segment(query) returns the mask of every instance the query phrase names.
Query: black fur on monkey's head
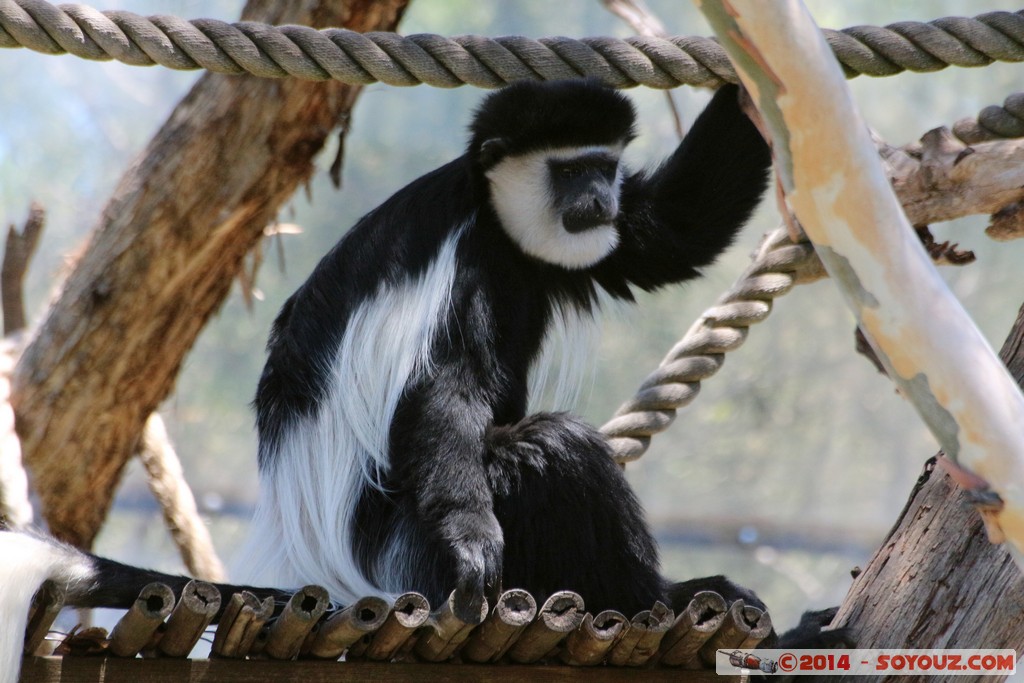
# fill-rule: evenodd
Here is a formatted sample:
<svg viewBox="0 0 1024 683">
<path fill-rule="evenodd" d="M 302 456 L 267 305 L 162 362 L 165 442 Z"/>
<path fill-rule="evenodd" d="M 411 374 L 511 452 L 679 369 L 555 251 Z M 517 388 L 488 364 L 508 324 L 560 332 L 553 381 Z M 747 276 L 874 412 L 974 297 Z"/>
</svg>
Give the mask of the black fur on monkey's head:
<svg viewBox="0 0 1024 683">
<path fill-rule="evenodd" d="M 487 170 L 503 158 L 545 148 L 626 145 L 635 135 L 635 110 L 631 101 L 619 92 L 593 79 L 542 81 L 517 81 L 487 96 L 477 111 L 471 129 L 470 157 Z"/>
</svg>

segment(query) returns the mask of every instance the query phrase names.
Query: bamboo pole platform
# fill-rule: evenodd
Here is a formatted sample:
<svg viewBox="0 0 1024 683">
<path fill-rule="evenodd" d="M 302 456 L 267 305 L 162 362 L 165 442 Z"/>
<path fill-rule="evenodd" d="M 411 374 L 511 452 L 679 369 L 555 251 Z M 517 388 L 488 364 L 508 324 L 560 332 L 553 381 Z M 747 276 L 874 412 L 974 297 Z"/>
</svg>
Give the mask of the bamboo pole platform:
<svg viewBox="0 0 1024 683">
<path fill-rule="evenodd" d="M 76 629 L 55 638 L 49 630 L 63 603 L 63 592 L 51 583 L 44 584 L 33 601 L 26 633 L 22 683 L 192 682 L 221 683 L 265 681 L 338 682 L 427 680 L 501 682 L 517 680 L 601 683 L 640 675 L 644 681 L 722 681 L 713 671 L 715 649 L 753 648 L 772 631 L 769 615 L 739 601 L 729 604 L 715 592 L 700 593 L 678 616 L 660 602 L 630 618 L 613 610 L 590 614 L 578 594 L 562 590 L 540 604 L 525 590 L 506 590 L 492 607 L 485 604 L 476 623 L 463 622 L 454 614 L 452 598 L 433 610 L 424 596 L 410 592 L 390 603 L 370 596 L 342 609 L 331 610 L 327 592 L 319 586 L 306 586 L 278 603 L 243 592 L 232 595 L 221 610 L 221 595 L 212 585 L 193 580 L 177 598 L 165 584 L 148 585 L 109 633 L 103 628 Z M 202 637 L 212 642 L 209 659 L 186 658 Z M 51 657 L 46 646 L 59 641 Z"/>
<path fill-rule="evenodd" d="M 386 663 L 366 661 L 347 662 L 302 660 L 296 661 L 199 659 L 133 659 L 82 657 L 25 657 L 20 683 L 275 683 L 279 682 L 314 683 L 423 683 L 431 681 L 454 683 L 618 683 L 624 681 L 642 681 L 646 683 L 722 683 L 728 681 L 739 681 L 741 677 L 719 676 L 709 670 L 695 671 L 661 668 L 639 670 L 619 667 L 574 667 L 551 665 L 503 665 L 410 663 L 404 662 Z"/>
</svg>

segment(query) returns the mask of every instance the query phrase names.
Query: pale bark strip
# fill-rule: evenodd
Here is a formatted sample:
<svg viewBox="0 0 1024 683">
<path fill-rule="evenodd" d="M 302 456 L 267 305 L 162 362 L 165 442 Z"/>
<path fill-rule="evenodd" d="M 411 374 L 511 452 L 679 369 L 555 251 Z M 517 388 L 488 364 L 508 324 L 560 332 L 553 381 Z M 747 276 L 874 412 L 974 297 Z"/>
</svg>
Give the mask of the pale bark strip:
<svg viewBox="0 0 1024 683">
<path fill-rule="evenodd" d="M 1024 396 L 961 306 L 942 281 L 905 218 L 879 162 L 866 127 L 858 115 L 840 69 L 808 12 L 797 0 L 764 3 L 753 0 L 696 0 L 732 59 L 771 133 L 779 176 L 794 211 L 902 393 L 910 399 L 947 454 L 989 482 L 1006 504 L 996 518 L 1019 564 L 1024 564 L 1024 415 Z"/>
<path fill-rule="evenodd" d="M 177 107 L 135 166 L 127 171 L 103 213 L 94 236 L 15 370 L 13 399 L 27 466 L 31 469 L 51 530 L 60 538 L 89 547 L 104 518 L 124 464 L 138 448 L 145 421 L 172 389 L 183 359 L 210 315 L 221 305 L 245 257 L 297 187 L 311 177 L 314 159 L 342 114 L 352 107 L 359 88 L 342 84 L 205 75 Z M 297 2 L 250 0 L 243 15 L 246 20 L 344 27 L 360 31 L 393 30 L 408 0 L 304 0 Z"/>
</svg>

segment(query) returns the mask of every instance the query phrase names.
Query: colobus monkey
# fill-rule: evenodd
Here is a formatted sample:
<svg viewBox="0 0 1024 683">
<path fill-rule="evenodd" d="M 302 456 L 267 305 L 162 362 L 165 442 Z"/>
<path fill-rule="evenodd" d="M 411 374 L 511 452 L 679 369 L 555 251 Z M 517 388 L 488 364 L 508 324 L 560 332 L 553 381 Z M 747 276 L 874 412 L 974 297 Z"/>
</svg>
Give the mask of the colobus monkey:
<svg viewBox="0 0 1024 683">
<path fill-rule="evenodd" d="M 623 150 L 634 135 L 634 110 L 627 97 L 591 81 L 541 82 L 520 82 L 489 95 L 476 113 L 466 154 L 411 183 L 362 219 L 326 256 L 281 310 L 270 337 L 267 362 L 256 395 L 261 491 L 245 566 L 253 570 L 248 580 L 276 586 L 323 585 L 340 604 L 364 595 L 419 591 L 439 605 L 454 587 L 459 615 L 473 622 L 484 599 L 503 587 L 523 587 L 540 598 L 562 588 L 580 592 L 591 612 L 613 607 L 630 615 L 663 600 L 682 608 L 704 586 L 753 601 L 752 595 L 719 577 L 670 586 L 660 575 L 656 549 L 639 505 L 599 431 L 564 412 L 528 414 L 529 380 L 548 333 L 563 321 L 590 317 L 601 293 L 631 301 L 633 286 L 646 290 L 693 278 L 730 243 L 764 193 L 770 160 L 769 148 L 739 107 L 736 87 L 722 87 L 675 152 L 653 173 L 631 173 L 620 164 Z M 111 562 L 36 538 L 0 533 L 0 606 L 9 618 L 23 618 L 33 589 L 48 576 L 70 584 L 70 604 L 127 606 L 149 580 L 182 581 Z M 21 593 L 9 586 L 13 551 L 21 552 Z"/>
<path fill-rule="evenodd" d="M 771 153 L 739 105 L 736 86 L 721 88 L 675 153 L 653 174 L 629 173 L 620 158 L 634 134 L 634 110 L 627 97 L 588 81 L 514 84 L 486 98 L 475 117 L 466 154 L 411 183 L 359 222 L 320 263 L 305 284 L 288 300 L 273 327 L 266 364 L 256 395 L 261 493 L 247 567 L 259 570 L 246 578 L 278 586 L 317 582 L 343 603 L 367 594 L 421 591 L 435 604 L 457 587 L 456 605 L 468 619 L 502 586 L 524 588 L 541 597 L 560 589 L 577 590 L 591 610 L 613 608 L 632 614 L 667 598 L 655 547 L 636 500 L 598 431 L 567 413 L 527 414 L 529 376 L 556 318 L 592 314 L 600 291 L 628 301 L 633 285 L 647 290 L 693 277 L 729 244 L 765 189 Z"/>
</svg>

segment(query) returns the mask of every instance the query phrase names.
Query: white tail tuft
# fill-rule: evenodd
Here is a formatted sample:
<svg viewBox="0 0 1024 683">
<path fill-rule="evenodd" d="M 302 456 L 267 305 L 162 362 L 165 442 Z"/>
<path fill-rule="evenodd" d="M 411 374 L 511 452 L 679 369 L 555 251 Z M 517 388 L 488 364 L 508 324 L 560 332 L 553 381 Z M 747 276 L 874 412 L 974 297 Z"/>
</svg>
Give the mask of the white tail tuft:
<svg viewBox="0 0 1024 683">
<path fill-rule="evenodd" d="M 0 621 L 3 625 L 0 629 L 0 683 L 18 683 L 29 609 L 33 596 L 46 580 L 51 580 L 70 593 L 80 592 L 95 575 L 95 570 L 89 557 L 68 546 L 51 539 L 15 532 L 0 532 Z"/>
</svg>

